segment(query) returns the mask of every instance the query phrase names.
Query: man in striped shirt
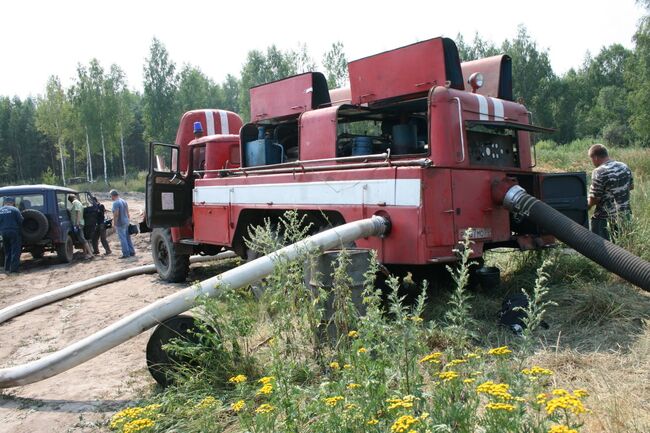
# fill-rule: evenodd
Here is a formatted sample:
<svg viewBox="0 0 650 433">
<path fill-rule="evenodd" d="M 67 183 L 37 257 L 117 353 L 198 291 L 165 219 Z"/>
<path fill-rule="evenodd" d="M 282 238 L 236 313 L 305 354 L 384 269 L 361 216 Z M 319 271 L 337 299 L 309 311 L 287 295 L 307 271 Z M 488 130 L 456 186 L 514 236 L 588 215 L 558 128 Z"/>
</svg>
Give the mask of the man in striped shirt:
<svg viewBox="0 0 650 433">
<path fill-rule="evenodd" d="M 592 173 L 592 181 L 589 191 L 588 204 L 589 208 L 596 207 L 591 220 L 591 231 L 610 241 L 610 232 L 616 233 L 621 222 L 628 221 L 631 215 L 630 192 L 634 188 L 632 172 L 626 164 L 610 159 L 607 148 L 601 144 L 595 144 L 589 148 L 588 154 L 595 168 Z"/>
</svg>

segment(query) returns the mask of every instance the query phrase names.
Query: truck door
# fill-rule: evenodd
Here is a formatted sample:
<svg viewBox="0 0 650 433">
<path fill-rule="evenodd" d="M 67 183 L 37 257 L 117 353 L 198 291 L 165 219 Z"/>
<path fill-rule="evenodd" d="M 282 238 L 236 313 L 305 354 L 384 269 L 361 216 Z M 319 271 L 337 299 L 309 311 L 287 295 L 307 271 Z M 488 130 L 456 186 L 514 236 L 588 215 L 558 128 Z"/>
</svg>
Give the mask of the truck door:
<svg viewBox="0 0 650 433">
<path fill-rule="evenodd" d="M 181 226 L 191 215 L 192 193 L 192 185 L 181 173 L 179 167 L 179 146 L 175 145 L 159 143 L 150 143 L 150 162 L 146 185 L 146 216 L 148 226 L 152 228 Z"/>
<path fill-rule="evenodd" d="M 577 223 L 582 225 L 588 228 L 587 192 L 586 174 L 583 172 L 566 172 L 564 173 L 540 173 L 537 177 L 537 197 L 541 200 Z"/>
</svg>

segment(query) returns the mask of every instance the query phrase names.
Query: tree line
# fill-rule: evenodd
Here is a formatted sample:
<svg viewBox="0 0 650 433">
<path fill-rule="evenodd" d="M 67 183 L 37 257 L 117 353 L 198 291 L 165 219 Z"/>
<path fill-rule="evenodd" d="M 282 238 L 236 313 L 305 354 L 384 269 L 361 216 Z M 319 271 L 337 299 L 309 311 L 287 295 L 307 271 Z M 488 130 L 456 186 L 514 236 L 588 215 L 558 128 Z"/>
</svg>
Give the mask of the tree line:
<svg viewBox="0 0 650 433">
<path fill-rule="evenodd" d="M 143 92 L 130 89 L 125 74 L 117 64 L 105 69 L 97 59 L 78 65 L 75 80 L 65 89 L 57 76 L 50 76 L 43 93 L 36 98 L 0 97 L 0 184 L 41 181 L 67 183 L 71 180 L 102 181 L 146 169 L 149 140 L 173 142 L 180 117 L 184 111 L 200 108 L 220 108 L 236 112 L 246 119 L 249 115 L 249 87 L 303 72 L 321 69 L 325 74 L 331 89 L 347 84 L 347 62 L 342 42 L 335 42 L 323 56 L 320 69 L 304 44 L 293 50 L 280 50 L 273 44 L 265 50 L 249 50 L 238 77 L 228 74 L 220 84 L 204 74 L 198 66 L 186 64 L 179 67 L 170 57 L 163 43 L 154 37 L 143 67 Z M 533 123 L 557 129 L 550 138 L 559 143 L 566 143 L 578 138 L 593 137 L 615 146 L 650 145 L 650 20 L 649 15 L 640 20 L 631 50 L 617 43 L 603 48 L 594 56 L 587 54 L 581 67 L 559 75 L 553 71 L 547 51 L 539 46 L 523 26 L 519 27 L 516 37 L 497 45 L 476 34 L 473 40 L 467 41 L 460 35 L 455 39 L 462 62 L 504 53 L 512 57 L 513 75 L 513 95 L 524 102 L 533 115 Z M 641 0 L 646 9 L 650 11 L 650 0 Z"/>
</svg>

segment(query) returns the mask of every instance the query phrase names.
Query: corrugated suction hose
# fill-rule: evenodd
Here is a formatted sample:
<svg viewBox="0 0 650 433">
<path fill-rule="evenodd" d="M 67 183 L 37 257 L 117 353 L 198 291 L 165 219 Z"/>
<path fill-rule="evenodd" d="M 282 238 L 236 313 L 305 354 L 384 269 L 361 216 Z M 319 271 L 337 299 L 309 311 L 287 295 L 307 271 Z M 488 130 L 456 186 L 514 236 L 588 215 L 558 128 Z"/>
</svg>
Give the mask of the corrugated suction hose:
<svg viewBox="0 0 650 433">
<path fill-rule="evenodd" d="M 633 284 L 645 290 L 650 292 L 650 263 L 636 256 L 624 249 L 606 240 L 575 222 L 545 203 L 528 194 L 522 187 L 515 185 L 508 190 L 503 201 L 504 206 L 512 212 L 525 216 L 551 234 L 588 258 Z"/>
</svg>

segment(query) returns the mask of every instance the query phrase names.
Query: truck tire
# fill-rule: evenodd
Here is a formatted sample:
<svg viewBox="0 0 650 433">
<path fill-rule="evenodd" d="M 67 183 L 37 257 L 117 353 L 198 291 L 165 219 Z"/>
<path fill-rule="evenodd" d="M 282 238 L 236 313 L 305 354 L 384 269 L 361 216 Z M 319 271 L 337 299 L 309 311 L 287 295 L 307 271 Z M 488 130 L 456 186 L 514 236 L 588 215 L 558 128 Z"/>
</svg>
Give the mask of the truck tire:
<svg viewBox="0 0 650 433">
<path fill-rule="evenodd" d="M 57 244 L 56 249 L 57 256 L 59 260 L 63 263 L 69 263 L 73 260 L 74 248 L 74 242 L 71 236 L 72 235 L 68 235 L 65 242 L 60 244 Z"/>
<path fill-rule="evenodd" d="M 47 233 L 49 229 L 49 222 L 45 214 L 35 209 L 27 209 L 21 212 L 24 219 L 21 230 L 21 233 L 24 243 L 31 243 L 40 241 Z"/>
<path fill-rule="evenodd" d="M 151 244 L 153 260 L 157 271 L 161 279 L 168 282 L 181 282 L 185 281 L 189 272 L 189 254 L 180 254 L 176 251 L 176 247 L 173 242 L 170 229 L 163 229 L 157 228 L 152 231 L 151 238 Z"/>
</svg>

